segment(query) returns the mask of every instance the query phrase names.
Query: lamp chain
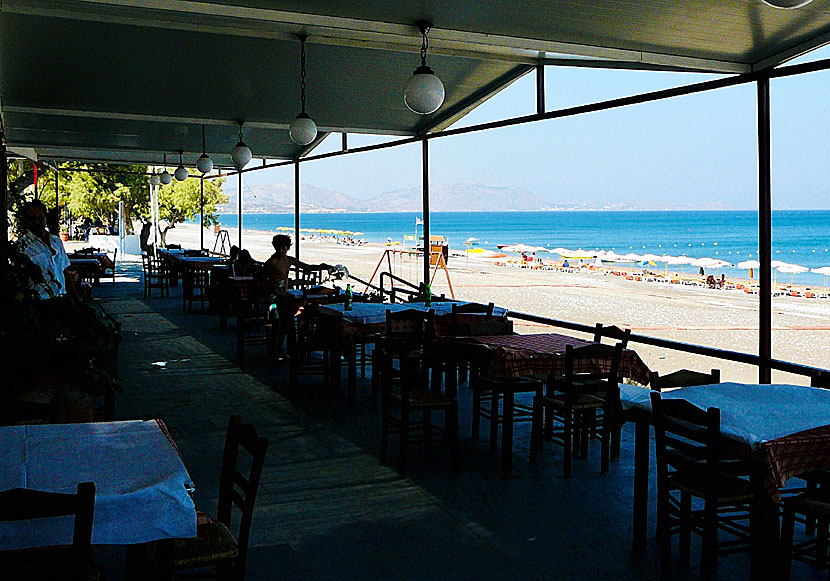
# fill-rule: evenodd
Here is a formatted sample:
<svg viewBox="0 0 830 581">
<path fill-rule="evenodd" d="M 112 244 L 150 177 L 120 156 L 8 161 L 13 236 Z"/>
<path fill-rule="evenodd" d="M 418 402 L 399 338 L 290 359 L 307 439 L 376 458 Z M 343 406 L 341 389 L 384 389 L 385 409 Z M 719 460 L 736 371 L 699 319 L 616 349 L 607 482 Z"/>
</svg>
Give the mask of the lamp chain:
<svg viewBox="0 0 830 581">
<path fill-rule="evenodd" d="M 240 123 L 239 136 L 239 142 L 243 142 L 243 135 L 242 126 Z"/>
<path fill-rule="evenodd" d="M 426 66 L 426 58 L 428 46 L 428 39 L 427 35 L 430 29 L 429 27 L 424 27 L 422 30 L 422 43 L 420 51 L 421 61 L 421 66 Z"/>
<path fill-rule="evenodd" d="M 205 126 L 206 125 L 202 124 L 202 132 L 203 150 L 203 154 L 206 154 L 206 145 L 205 130 Z"/>
<path fill-rule="evenodd" d="M 304 114 L 306 110 L 306 97 L 305 92 L 306 86 L 305 81 L 306 73 L 306 69 L 305 64 L 306 60 L 304 44 L 304 38 L 301 42 L 301 81 L 300 85 L 301 91 L 301 110 Z"/>
</svg>

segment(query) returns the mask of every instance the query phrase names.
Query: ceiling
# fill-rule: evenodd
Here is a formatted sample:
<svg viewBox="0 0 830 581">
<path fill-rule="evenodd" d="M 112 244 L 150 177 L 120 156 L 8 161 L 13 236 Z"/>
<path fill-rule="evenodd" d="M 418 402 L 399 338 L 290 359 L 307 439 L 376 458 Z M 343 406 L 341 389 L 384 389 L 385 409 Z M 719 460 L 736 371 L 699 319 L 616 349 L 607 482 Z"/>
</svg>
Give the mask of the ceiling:
<svg viewBox="0 0 830 581">
<path fill-rule="evenodd" d="M 830 0 L 816 0 L 801 9 L 779 10 L 755 0 L 595 0 L 591 2 L 560 0 L 421 0 L 303 0 L 0 0 L 0 106 L 8 147 L 42 159 L 158 163 L 183 149 L 186 164 L 193 164 L 201 151 L 204 125 L 207 151 L 218 165 L 230 166 L 229 152 L 238 139 L 238 120 L 244 120 L 244 139 L 259 159 L 295 159 L 310 152 L 330 131 L 408 136 L 445 128 L 539 64 L 741 73 L 775 66 L 830 41 Z M 433 115 L 419 116 L 406 109 L 402 97 L 403 86 L 417 64 L 421 37 L 414 23 L 421 18 L 433 21 L 428 62 L 446 85 L 445 104 Z M 318 141 L 304 148 L 290 142 L 286 128 L 300 110 L 300 33 L 307 33 L 307 110 L 320 128 Z"/>
</svg>

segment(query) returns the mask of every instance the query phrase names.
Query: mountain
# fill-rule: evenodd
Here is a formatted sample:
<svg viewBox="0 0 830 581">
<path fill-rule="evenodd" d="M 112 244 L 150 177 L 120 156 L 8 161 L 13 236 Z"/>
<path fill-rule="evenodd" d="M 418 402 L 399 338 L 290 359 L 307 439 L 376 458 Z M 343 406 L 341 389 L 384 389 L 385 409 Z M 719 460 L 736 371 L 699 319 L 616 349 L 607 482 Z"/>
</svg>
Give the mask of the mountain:
<svg viewBox="0 0 830 581">
<path fill-rule="evenodd" d="M 469 211 L 533 211 L 550 209 L 550 205 L 531 192 L 511 187 L 498 187 L 468 183 L 434 185 L 430 189 L 430 209 L 434 212 Z M 364 201 L 342 193 L 303 184 L 301 191 L 301 213 L 350 212 L 420 212 L 422 208 L 422 193 L 420 188 L 405 189 L 386 192 Z M 246 187 L 243 202 L 244 213 L 294 213 L 294 189 L 293 182 Z M 218 208 L 219 213 L 232 213 L 237 210 L 236 190 L 225 190 L 229 197 L 229 203 Z"/>
</svg>

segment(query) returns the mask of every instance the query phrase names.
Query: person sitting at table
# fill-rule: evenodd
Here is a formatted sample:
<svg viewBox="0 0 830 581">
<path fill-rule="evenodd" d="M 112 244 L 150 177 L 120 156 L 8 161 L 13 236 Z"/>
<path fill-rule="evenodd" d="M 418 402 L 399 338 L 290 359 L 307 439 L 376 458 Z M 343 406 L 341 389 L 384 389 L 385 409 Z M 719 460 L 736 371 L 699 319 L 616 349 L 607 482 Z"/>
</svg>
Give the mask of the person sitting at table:
<svg viewBox="0 0 830 581">
<path fill-rule="evenodd" d="M 292 244 L 289 235 L 277 234 L 272 239 L 272 244 L 275 250 L 274 254 L 268 259 L 258 273 L 256 277 L 273 285 L 276 297 L 278 324 L 278 329 L 276 345 L 278 359 L 284 359 L 283 344 L 288 329 L 287 325 L 281 322 L 293 317 L 296 310 L 296 303 L 288 292 L 288 287 L 293 286 L 288 278 L 291 267 L 296 267 L 302 270 L 312 271 L 317 270 L 329 270 L 330 266 L 326 264 L 310 265 L 302 262 L 296 258 L 286 255 Z"/>
<path fill-rule="evenodd" d="M 234 276 L 252 276 L 261 268 L 262 264 L 253 259 L 250 253 L 247 249 L 241 249 L 235 261 L 232 261 L 232 269 L 234 273 Z"/>
<path fill-rule="evenodd" d="M 46 228 L 46 206 L 40 200 L 35 200 L 24 203 L 19 212 L 18 219 L 23 229 L 22 233 L 18 241 L 22 250 L 42 272 L 43 280 L 39 281 L 29 280 L 29 288 L 33 289 L 39 299 L 50 299 L 64 296 L 69 292 L 75 291 L 72 284 L 67 284 L 67 275 L 66 270 L 71 264 L 60 238 L 51 234 Z"/>
</svg>

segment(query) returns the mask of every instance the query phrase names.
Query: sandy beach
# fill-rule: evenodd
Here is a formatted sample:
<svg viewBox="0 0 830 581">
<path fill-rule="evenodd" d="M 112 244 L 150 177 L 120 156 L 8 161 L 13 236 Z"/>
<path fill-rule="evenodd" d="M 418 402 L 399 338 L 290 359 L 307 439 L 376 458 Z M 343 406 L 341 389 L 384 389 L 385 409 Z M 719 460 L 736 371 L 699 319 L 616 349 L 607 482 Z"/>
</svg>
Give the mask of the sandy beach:
<svg viewBox="0 0 830 581">
<path fill-rule="evenodd" d="M 448 266 L 456 298 L 486 303 L 491 302 L 511 310 L 591 325 L 599 322 L 631 328 L 633 333 L 748 353 L 757 353 L 758 297 L 738 290 L 724 290 L 657 282 L 631 281 L 599 271 L 564 272 L 555 270 L 536 270 L 496 265 L 493 259 L 451 255 Z M 812 299 L 782 296 L 773 298 L 772 358 L 826 368 L 830 363 L 830 299 Z M 301 240 L 300 260 L 309 263 L 343 264 L 357 277 L 368 281 L 386 249 L 386 245 L 369 243 L 363 246 L 349 246 L 328 242 Z M 757 382 L 757 369 L 751 366 L 642 345 L 632 344 L 634 348 L 652 370 L 667 373 L 680 368 L 703 370 L 720 368 L 723 381 Z M 274 233 L 244 229 L 243 244 L 257 260 L 266 260 L 272 252 L 270 240 Z M 185 223 L 169 231 L 167 241 L 188 248 L 199 248 L 199 226 Z M 413 282 L 420 279 L 423 264 L 415 257 L 397 257 L 393 262 L 394 273 Z M 807 378 L 773 371 L 773 382 L 807 384 Z M 432 286 L 434 294 L 450 294 L 445 275 L 439 269 Z M 544 332 L 552 329 L 541 325 L 516 324 L 517 332 Z M 212 231 L 204 230 L 205 247 L 212 250 L 214 238 Z M 228 229 L 233 244 L 238 240 L 237 230 Z"/>
</svg>

